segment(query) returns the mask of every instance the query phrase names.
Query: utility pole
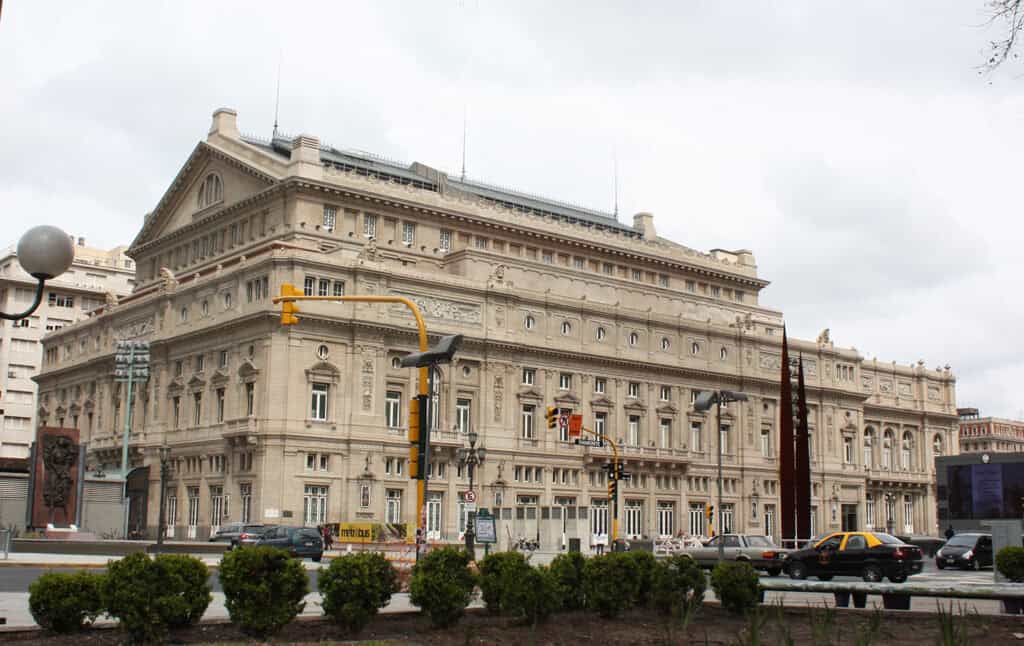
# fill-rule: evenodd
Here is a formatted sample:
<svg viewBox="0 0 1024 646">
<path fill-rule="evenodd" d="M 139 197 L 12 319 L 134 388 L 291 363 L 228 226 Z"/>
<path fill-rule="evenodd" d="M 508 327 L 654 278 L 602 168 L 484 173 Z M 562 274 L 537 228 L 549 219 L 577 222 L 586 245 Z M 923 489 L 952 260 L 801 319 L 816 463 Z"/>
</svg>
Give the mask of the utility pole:
<svg viewBox="0 0 1024 646">
<path fill-rule="evenodd" d="M 149 341 L 131 341 L 123 340 L 117 342 L 117 349 L 115 357 L 115 381 L 126 383 L 126 408 L 122 442 L 122 456 L 121 475 L 123 479 L 123 494 L 122 499 L 124 507 L 123 520 L 123 538 L 127 539 L 129 534 L 129 521 L 130 503 L 127 492 L 129 465 L 129 446 L 134 398 L 133 391 L 135 377 L 144 382 L 149 376 Z"/>
</svg>

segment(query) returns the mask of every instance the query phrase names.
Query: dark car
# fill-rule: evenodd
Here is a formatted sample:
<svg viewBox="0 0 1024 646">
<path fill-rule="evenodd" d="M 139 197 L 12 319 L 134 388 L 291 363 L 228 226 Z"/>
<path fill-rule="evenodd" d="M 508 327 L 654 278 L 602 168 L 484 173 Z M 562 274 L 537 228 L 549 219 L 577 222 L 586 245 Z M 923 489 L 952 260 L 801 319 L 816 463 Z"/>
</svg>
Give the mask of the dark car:
<svg viewBox="0 0 1024 646">
<path fill-rule="evenodd" d="M 269 527 L 262 524 L 230 523 L 220 527 L 209 539 L 210 542 L 229 542 L 232 549 L 244 545 L 253 544 Z"/>
<path fill-rule="evenodd" d="M 919 547 L 909 545 L 890 535 L 878 532 L 839 532 L 833 533 L 803 549 L 791 552 L 785 562 L 784 569 L 792 579 L 804 579 L 811 575 L 825 581 L 830 580 L 835 576 L 861 576 L 866 582 L 879 582 L 886 576 L 894 583 L 903 583 L 910 575 L 920 573 L 923 568 L 922 553 Z"/>
<path fill-rule="evenodd" d="M 323 553 L 323 540 L 318 530 L 313 527 L 296 527 L 276 526 L 268 529 L 255 544 L 259 546 L 271 546 L 285 549 L 293 556 L 304 558 L 308 557 L 317 562 L 321 561 Z"/>
<path fill-rule="evenodd" d="M 968 568 L 977 570 L 983 567 L 990 567 L 993 563 L 993 549 L 991 535 L 986 533 L 963 533 L 954 535 L 936 552 L 935 563 L 939 569 L 950 567 Z"/>
</svg>

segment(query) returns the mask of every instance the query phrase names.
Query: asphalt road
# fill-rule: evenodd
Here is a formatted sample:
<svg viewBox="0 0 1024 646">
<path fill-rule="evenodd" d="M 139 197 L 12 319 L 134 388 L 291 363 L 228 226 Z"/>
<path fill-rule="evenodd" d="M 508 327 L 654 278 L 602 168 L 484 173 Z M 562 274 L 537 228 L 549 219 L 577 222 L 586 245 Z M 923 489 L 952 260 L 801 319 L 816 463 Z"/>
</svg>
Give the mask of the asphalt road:
<svg viewBox="0 0 1024 646">
<path fill-rule="evenodd" d="M 9 567 L 0 569 L 0 593 L 11 592 L 23 593 L 28 591 L 29 585 L 45 572 L 75 572 L 76 568 L 47 568 L 25 567 Z M 318 579 L 316 570 L 306 570 L 309 577 L 309 586 L 311 591 L 317 591 Z M 221 592 L 220 581 L 216 571 L 211 574 L 209 581 L 213 592 Z M 93 568 L 87 571 L 101 573 L 106 570 Z"/>
</svg>

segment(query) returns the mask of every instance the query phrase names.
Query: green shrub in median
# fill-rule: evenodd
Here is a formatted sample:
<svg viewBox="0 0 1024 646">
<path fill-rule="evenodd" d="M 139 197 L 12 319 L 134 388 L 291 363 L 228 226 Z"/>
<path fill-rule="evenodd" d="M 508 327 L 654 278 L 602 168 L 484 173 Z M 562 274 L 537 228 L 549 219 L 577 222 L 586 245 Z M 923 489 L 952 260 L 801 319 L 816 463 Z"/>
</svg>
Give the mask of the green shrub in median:
<svg viewBox="0 0 1024 646">
<path fill-rule="evenodd" d="M 183 627 L 199 621 L 212 599 L 207 581 L 209 573 L 207 567 L 197 558 L 184 555 L 161 555 L 153 559 L 143 553 L 135 553 L 118 560 L 111 560 L 101 585 L 101 596 L 104 608 L 110 616 L 115 617 L 135 642 L 163 641 L 170 629 Z"/>
<path fill-rule="evenodd" d="M 711 577 L 711 585 L 722 606 L 733 613 L 744 614 L 758 605 L 760 592 L 758 575 L 751 565 L 744 561 L 720 561 L 713 570 Z"/>
<path fill-rule="evenodd" d="M 351 633 L 359 633 L 380 609 L 390 603 L 391 595 L 399 590 L 398 577 L 393 565 L 380 553 L 363 552 L 350 554 L 334 559 L 328 568 L 318 569 L 318 586 L 323 598 L 322 605 L 324 612 Z"/>
<path fill-rule="evenodd" d="M 300 560 L 292 558 L 286 551 L 271 547 L 259 546 L 243 548 L 226 552 L 220 564 L 220 580 L 225 596 L 225 604 L 232 622 L 248 635 L 261 638 L 275 634 L 302 612 L 305 606 L 304 598 L 309 591 L 308 577 Z"/>
<path fill-rule="evenodd" d="M 1003 576 L 1012 581 L 1017 582 L 1024 582 L 1024 547 L 1008 546 L 1003 548 L 996 554 L 995 563 L 996 568 Z"/>
<path fill-rule="evenodd" d="M 640 582 L 636 564 L 633 559 L 622 553 L 611 553 L 588 559 L 585 564 L 583 573 L 584 585 L 584 593 L 587 608 L 606 618 L 612 618 L 634 605 L 638 596 Z"/>
<path fill-rule="evenodd" d="M 502 597 L 502 610 L 506 614 L 520 617 L 531 625 L 547 620 L 551 614 L 559 609 L 555 579 L 548 566 L 532 567 L 528 566 L 524 569 L 511 571 L 504 581 L 505 587 Z"/>
<path fill-rule="evenodd" d="M 429 615 L 434 626 L 444 628 L 454 625 L 463 614 L 471 599 L 476 578 L 468 567 L 470 560 L 467 551 L 447 547 L 433 550 L 424 556 L 413 568 L 410 586 L 410 601 Z"/>
<path fill-rule="evenodd" d="M 33 618 L 40 626 L 58 633 L 69 633 L 81 630 L 93 622 L 103 609 L 100 591 L 103 575 L 84 571 L 72 573 L 46 572 L 29 585 L 29 608 Z"/>
<path fill-rule="evenodd" d="M 583 588 L 583 573 L 586 560 L 580 552 L 571 552 L 566 554 L 561 554 L 555 557 L 550 565 L 550 569 L 554 582 L 559 608 L 568 611 L 584 609 L 585 600 Z"/>
<path fill-rule="evenodd" d="M 493 614 L 500 614 L 505 608 L 505 596 L 510 587 L 513 578 L 521 576 L 523 572 L 528 571 L 530 567 L 523 555 L 518 551 L 495 552 L 487 556 L 479 562 L 479 583 L 482 597 L 489 612 Z"/>
<path fill-rule="evenodd" d="M 633 550 L 625 553 L 625 556 L 632 561 L 636 570 L 638 579 L 637 595 L 635 601 L 636 605 L 643 606 L 647 606 L 651 599 L 652 586 L 655 569 L 657 562 L 652 552 L 644 550 Z"/>
<path fill-rule="evenodd" d="M 653 576 L 652 599 L 655 607 L 659 613 L 681 619 L 690 616 L 694 610 L 702 604 L 706 587 L 706 579 L 703 571 L 690 556 L 676 555 L 657 563 Z"/>
</svg>

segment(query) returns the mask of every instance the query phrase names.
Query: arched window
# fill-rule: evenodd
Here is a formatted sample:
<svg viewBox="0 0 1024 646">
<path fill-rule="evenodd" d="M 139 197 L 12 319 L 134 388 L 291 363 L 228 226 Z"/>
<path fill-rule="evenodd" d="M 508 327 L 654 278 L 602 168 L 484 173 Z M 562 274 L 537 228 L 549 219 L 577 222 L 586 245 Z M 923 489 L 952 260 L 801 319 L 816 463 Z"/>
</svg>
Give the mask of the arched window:
<svg viewBox="0 0 1024 646">
<path fill-rule="evenodd" d="M 700 344 L 697 342 L 693 342 L 691 346 L 691 352 L 694 356 L 695 355 L 699 354 L 700 350 Z"/>
<path fill-rule="evenodd" d="M 892 469 L 892 446 L 894 439 L 893 433 L 891 429 L 887 429 L 884 434 L 883 438 L 882 453 L 882 465 L 883 469 L 890 470 Z"/>
<path fill-rule="evenodd" d="M 199 207 L 202 208 L 221 201 L 223 199 L 222 190 L 222 182 L 218 175 L 210 173 L 204 180 L 200 186 L 198 197 Z"/>
<path fill-rule="evenodd" d="M 636 346 L 639 341 L 639 335 L 635 332 L 631 332 L 629 336 L 629 344 L 632 346 Z"/>
<path fill-rule="evenodd" d="M 864 432 L 863 453 L 863 462 L 865 469 L 871 469 L 874 467 L 873 452 L 873 447 L 875 440 L 873 427 L 867 427 Z"/>
<path fill-rule="evenodd" d="M 911 433 L 908 431 L 903 434 L 901 445 L 900 464 L 901 470 L 906 471 L 910 471 L 912 467 L 912 458 L 913 438 Z"/>
<path fill-rule="evenodd" d="M 536 323 L 535 318 L 531 315 L 527 315 L 524 320 L 524 325 L 527 330 L 534 330 Z"/>
<path fill-rule="evenodd" d="M 669 350 L 671 344 L 670 340 L 666 337 L 661 338 L 661 349 L 665 351 Z"/>
<path fill-rule="evenodd" d="M 720 350 L 720 357 L 723 361 L 727 360 L 728 355 L 728 351 L 726 347 L 722 347 Z"/>
<path fill-rule="evenodd" d="M 596 331 L 596 338 L 599 342 L 606 338 L 606 330 L 602 327 L 598 327 Z"/>
<path fill-rule="evenodd" d="M 571 333 L 572 327 L 571 323 L 567 321 L 563 321 L 561 325 L 561 331 L 563 335 L 568 335 Z"/>
<path fill-rule="evenodd" d="M 933 452 L 935 456 L 939 456 L 943 455 L 943 442 L 941 434 L 936 434 L 933 439 Z"/>
</svg>

